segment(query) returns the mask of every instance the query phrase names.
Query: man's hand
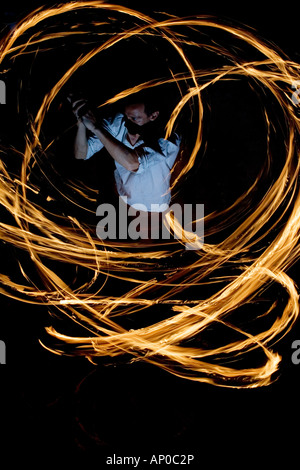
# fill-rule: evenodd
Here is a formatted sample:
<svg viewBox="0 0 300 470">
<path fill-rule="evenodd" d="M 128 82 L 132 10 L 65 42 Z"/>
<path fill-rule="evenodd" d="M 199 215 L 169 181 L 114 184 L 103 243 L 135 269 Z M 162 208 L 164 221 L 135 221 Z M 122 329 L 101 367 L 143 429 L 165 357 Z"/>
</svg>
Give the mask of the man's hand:
<svg viewBox="0 0 300 470">
<path fill-rule="evenodd" d="M 96 129 L 96 119 L 93 113 L 89 110 L 82 116 L 81 115 L 81 120 L 82 122 L 85 126 L 88 129 L 92 132 L 94 132 Z"/>
<path fill-rule="evenodd" d="M 68 100 L 72 106 L 72 110 L 74 114 L 77 119 L 78 123 L 82 123 L 88 129 L 92 132 L 94 132 L 96 128 L 96 119 L 94 115 L 90 109 L 88 107 L 87 100 L 83 99 L 81 99 L 73 101 L 72 96 L 71 94 L 68 98 Z"/>
<path fill-rule="evenodd" d="M 68 99 L 72 106 L 72 109 L 78 121 L 78 130 L 75 145 L 75 157 L 78 159 L 86 159 L 88 147 L 86 136 L 86 129 L 87 129 L 94 133 L 106 149 L 113 159 L 130 171 L 137 171 L 139 164 L 137 151 L 129 148 L 115 138 L 100 126 L 97 126 L 96 118 L 88 106 L 86 99 L 77 99 L 70 95 Z"/>
</svg>

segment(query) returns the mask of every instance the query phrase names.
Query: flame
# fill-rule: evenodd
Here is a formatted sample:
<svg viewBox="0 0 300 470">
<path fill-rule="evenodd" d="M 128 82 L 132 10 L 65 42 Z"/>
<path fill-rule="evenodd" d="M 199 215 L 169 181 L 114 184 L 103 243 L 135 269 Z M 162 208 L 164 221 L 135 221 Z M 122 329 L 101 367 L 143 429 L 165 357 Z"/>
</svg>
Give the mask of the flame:
<svg viewBox="0 0 300 470">
<path fill-rule="evenodd" d="M 299 122 L 289 90 L 299 79 L 299 65 L 243 27 L 230 25 L 210 17 L 180 18 L 171 15 L 158 20 L 132 9 L 99 1 L 76 1 L 50 8 L 40 7 L 18 23 L 12 32 L 1 40 L 1 67 L 23 55 L 50 48 L 68 35 L 80 38 L 85 32 L 84 26 L 71 24 L 71 32 L 62 21 L 60 32 L 47 31 L 47 23 L 50 19 L 85 10 L 107 12 L 107 22 L 93 22 L 98 41 L 87 53 L 81 55 L 44 97 L 34 117 L 30 120 L 19 174 L 15 176 L 4 162 L 0 162 L 1 187 L 0 204 L 11 218 L 0 223 L 0 232 L 2 241 L 27 253 L 39 277 L 39 285 L 35 285 L 20 262 L 19 268 L 24 280 L 22 284 L 0 273 L 1 293 L 24 302 L 47 305 L 83 328 L 87 335 L 78 337 L 60 333 L 52 326 L 46 330 L 56 343 L 52 346 L 40 343 L 55 354 L 83 355 L 93 362 L 99 357 L 114 358 L 128 353 L 133 361 L 141 360 L 160 367 L 171 373 L 187 379 L 226 387 L 257 387 L 270 384 L 281 361 L 280 355 L 271 349 L 292 327 L 298 317 L 299 307 L 297 287 L 286 271 L 299 259 L 300 195 L 298 186 L 299 168 Z M 206 239 L 226 227 L 230 227 L 240 218 L 241 222 L 223 241 L 201 245 L 193 260 L 186 265 L 180 262 L 174 267 L 168 267 L 168 262 L 174 258 L 174 241 L 146 248 L 141 245 L 99 240 L 92 229 L 71 216 L 53 215 L 47 208 L 38 205 L 31 196 L 40 190 L 30 179 L 32 168 L 52 148 L 52 142 L 44 146 L 41 137 L 44 120 L 53 102 L 78 69 L 98 55 L 133 37 L 146 38 L 157 37 L 176 53 L 184 72 L 170 71 L 170 76 L 139 83 L 116 94 L 97 106 L 104 107 L 140 90 L 173 84 L 177 85 L 181 98 L 174 108 L 166 127 L 166 138 L 170 135 L 185 106 L 191 104 L 199 123 L 188 161 L 174 180 L 171 190 L 176 190 L 178 183 L 193 167 L 203 143 L 204 104 L 202 100 L 203 92 L 218 82 L 242 77 L 259 86 L 261 90 L 268 90 L 280 107 L 286 123 L 285 160 L 279 175 L 270 186 L 261 201 L 245 214 L 244 203 L 250 200 L 256 185 L 272 165 L 271 144 L 273 123 L 266 106 L 264 110 L 268 148 L 265 165 L 253 185 L 227 209 L 205 215 Z M 276 308 L 276 302 L 263 314 L 259 314 L 245 327 L 241 312 L 235 322 L 230 315 L 239 311 L 242 305 L 252 305 L 275 283 L 286 292 L 286 304 L 274 321 L 272 314 Z M 195 68 L 187 52 L 191 48 L 203 48 L 224 59 L 224 65 L 207 70 Z M 49 259 L 88 273 L 80 286 L 66 283 L 61 275 L 48 265 Z M 213 41 L 204 42 L 203 35 L 207 31 L 211 36 L 220 31 L 232 42 L 237 41 L 251 52 L 253 60 L 241 60 L 234 49 Z M 233 334 L 234 339 L 216 338 L 208 345 L 203 345 L 200 339 L 218 326 Z M 96 199 L 92 189 L 70 181 L 66 184 L 78 197 L 85 195 L 90 200 Z M 105 24 L 121 17 L 131 22 L 127 30 L 121 20 L 118 34 L 104 31 Z M 206 298 L 195 298 L 195 291 L 206 285 L 218 285 L 219 281 L 223 286 Z M 153 308 L 164 318 L 145 326 L 138 326 Z M 125 293 L 114 296 L 104 289 L 114 279 Z M 223 267 L 235 269 L 231 277 L 218 279 L 218 271 Z M 119 319 L 137 317 L 134 330 L 123 326 Z M 182 231 L 179 222 L 170 218 L 169 225 L 174 232 Z M 267 326 L 255 323 L 262 318 L 271 318 Z M 258 361 L 251 355 L 258 351 L 264 356 Z M 184 248 L 175 244 L 176 253 L 184 254 Z M 156 276 L 157 271 L 164 269 L 164 276 Z M 252 367 L 247 365 L 252 357 L 254 362 Z M 3 154 L 11 152 L 3 147 Z M 199 41 L 193 39 L 198 33 Z"/>
</svg>

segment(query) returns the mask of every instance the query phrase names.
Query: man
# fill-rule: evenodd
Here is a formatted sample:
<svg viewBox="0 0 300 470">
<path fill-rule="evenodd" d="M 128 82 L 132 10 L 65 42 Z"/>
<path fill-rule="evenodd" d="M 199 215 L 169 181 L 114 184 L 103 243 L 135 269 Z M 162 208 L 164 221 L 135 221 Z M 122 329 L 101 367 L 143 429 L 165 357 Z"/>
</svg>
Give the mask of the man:
<svg viewBox="0 0 300 470">
<path fill-rule="evenodd" d="M 173 141 L 157 136 L 155 122 L 160 114 L 159 109 L 144 98 L 134 97 L 124 107 L 124 113 L 118 113 L 113 117 L 98 123 L 94 115 L 88 108 L 85 100 L 77 100 L 72 103 L 74 113 L 78 121 L 78 128 L 75 140 L 75 158 L 87 160 L 104 147 L 115 162 L 114 178 L 118 194 L 128 205 L 138 209 L 141 205 L 149 212 L 163 212 L 168 209 L 171 198 L 170 189 L 171 170 L 179 152 L 180 144 L 180 138 L 175 134 Z M 87 135 L 87 130 L 93 134 L 89 137 Z"/>
</svg>

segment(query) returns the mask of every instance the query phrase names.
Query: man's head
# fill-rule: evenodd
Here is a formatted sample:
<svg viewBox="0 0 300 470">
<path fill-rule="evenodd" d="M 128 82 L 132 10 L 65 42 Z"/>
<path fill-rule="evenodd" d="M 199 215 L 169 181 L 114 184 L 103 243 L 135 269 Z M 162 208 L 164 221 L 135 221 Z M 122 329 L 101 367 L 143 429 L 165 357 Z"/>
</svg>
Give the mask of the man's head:
<svg viewBox="0 0 300 470">
<path fill-rule="evenodd" d="M 126 118 L 130 121 L 133 122 L 139 126 L 142 126 L 146 124 L 155 120 L 159 115 L 159 111 L 152 109 L 148 109 L 146 104 L 143 102 L 139 102 L 126 105 L 124 110 Z"/>
<path fill-rule="evenodd" d="M 157 121 L 155 124 L 159 124 L 157 119 L 160 114 L 160 104 L 156 95 L 155 96 L 147 90 L 128 96 L 125 100 L 123 107 L 127 126 L 129 133 L 134 134 L 142 134 L 143 130 L 145 132 L 151 131 L 152 134 L 154 130 L 154 121 Z"/>
<path fill-rule="evenodd" d="M 145 144 L 150 147 L 159 151 L 158 139 L 162 137 L 163 134 L 160 111 L 161 101 L 156 94 L 154 97 L 153 94 L 146 90 L 146 91 L 128 96 L 123 104 L 123 110 L 125 117 L 125 124 L 129 135 L 141 137 Z"/>
</svg>

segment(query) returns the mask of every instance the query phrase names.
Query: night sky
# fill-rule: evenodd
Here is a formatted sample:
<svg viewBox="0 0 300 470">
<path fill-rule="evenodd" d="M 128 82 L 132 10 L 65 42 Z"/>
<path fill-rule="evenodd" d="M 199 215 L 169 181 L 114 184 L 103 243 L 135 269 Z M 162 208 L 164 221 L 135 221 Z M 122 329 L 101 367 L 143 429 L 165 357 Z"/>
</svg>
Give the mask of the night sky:
<svg viewBox="0 0 300 470">
<path fill-rule="evenodd" d="M 142 362 L 128 365 L 127 358 L 121 358 L 113 365 L 109 359 L 100 361 L 97 367 L 82 358 L 53 355 L 40 345 L 39 339 L 48 342 L 45 327 L 53 323 L 47 308 L 15 301 L 1 295 L 0 338 L 6 345 L 6 364 L 0 366 L 0 417 L 1 427 L 0 454 L 8 453 L 10 467 L 15 463 L 33 466 L 38 462 L 41 466 L 61 460 L 68 462 L 69 468 L 92 463 L 97 469 L 107 468 L 106 459 L 114 454 L 150 457 L 154 454 L 194 454 L 197 468 L 216 468 L 227 465 L 243 469 L 246 464 L 258 467 L 269 466 L 282 454 L 287 469 L 292 462 L 297 440 L 294 429 L 299 420 L 300 365 L 292 364 L 292 343 L 300 338 L 299 322 L 276 347 L 283 359 L 274 384 L 264 388 L 240 390 L 215 387 L 178 378 Z M 212 108 L 218 103 L 219 113 L 213 114 L 204 135 L 210 143 L 212 134 L 220 137 L 210 144 L 198 170 L 191 178 L 192 183 L 185 193 L 186 198 L 204 202 L 209 210 L 221 209 L 235 200 L 254 180 L 264 150 L 259 102 L 246 93 L 242 83 L 237 85 L 228 82 L 207 97 Z M 164 1 L 124 2 L 118 2 L 150 14 L 157 10 L 167 11 L 178 16 L 205 14 L 240 22 L 256 29 L 259 35 L 277 45 L 294 61 L 300 61 L 299 39 L 296 34 L 299 27 L 295 1 L 289 4 L 256 2 L 234 5 L 230 2 L 201 2 L 185 1 L 180 4 Z M 24 108 L 28 103 L 33 111 L 36 105 L 31 100 L 32 96 L 41 96 L 55 75 L 47 74 L 47 58 L 35 61 L 30 57 L 30 70 L 25 57 L 16 65 L 7 84 L 7 104 L 1 105 L 1 143 L 22 149 L 22 130 L 26 118 Z M 60 97 L 62 105 L 57 102 L 47 118 L 46 127 L 50 139 L 59 129 L 60 137 L 57 142 L 57 153 L 52 157 L 55 164 L 52 180 L 63 187 L 63 177 L 82 175 L 94 187 L 102 183 L 97 178 L 99 162 L 95 159 L 84 168 L 81 162 L 74 162 L 72 153 L 73 121 L 64 97 Z M 119 63 L 107 56 L 100 72 L 102 94 L 108 97 L 107 82 L 117 92 L 119 85 L 118 68 L 125 69 L 129 58 L 122 56 Z M 5 30 L 42 2 L 28 2 L 21 6 L 14 1 L 0 3 L 1 24 Z M 26 263 L 26 255 L 13 248 L 1 247 L 1 271 L 13 274 L 17 258 Z M 73 85 L 76 89 L 97 92 L 100 73 L 91 67 L 89 77 L 80 76 Z M 19 113 L 16 107 L 19 81 L 22 74 L 24 87 L 29 86 Z M 147 72 L 141 45 L 136 45 L 141 79 Z M 53 188 L 37 173 L 44 197 L 53 194 Z M 289 273 L 298 285 L 300 278 L 299 267 L 295 265 Z M 56 51 L 58 72 L 64 60 L 62 51 Z M 74 211 L 74 207 L 60 200 L 62 211 Z M 64 325 L 64 321 L 54 317 L 55 326 Z M 70 54 L 66 60 L 72 62 L 72 46 L 68 43 Z M 236 118 L 229 120 L 227 114 L 228 107 Z M 245 156 L 242 162 L 239 158 L 241 148 Z M 0 216 L 5 220 L 6 214 L 1 210 Z M 147 57 L 155 63 L 156 57 Z"/>
</svg>

